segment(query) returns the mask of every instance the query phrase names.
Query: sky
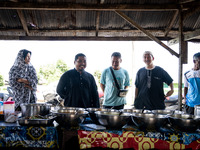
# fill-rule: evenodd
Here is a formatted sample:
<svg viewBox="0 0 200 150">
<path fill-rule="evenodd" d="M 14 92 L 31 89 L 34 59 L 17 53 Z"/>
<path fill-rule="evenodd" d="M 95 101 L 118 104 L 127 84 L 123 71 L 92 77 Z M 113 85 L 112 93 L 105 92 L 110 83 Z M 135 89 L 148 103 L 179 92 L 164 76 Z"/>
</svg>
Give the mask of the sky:
<svg viewBox="0 0 200 150">
<path fill-rule="evenodd" d="M 136 73 L 139 69 L 145 65 L 142 56 L 145 50 L 152 51 L 155 59 L 154 64 L 159 66 L 163 68 L 171 75 L 174 80 L 174 82 L 178 82 L 178 58 L 172 55 L 165 49 L 153 41 L 146 41 L 142 42 L 136 41 L 137 42 L 127 41 L 5 41 L 1 40 L 0 45 L 2 54 L 1 55 L 0 72 L 6 80 L 8 77 L 8 73 L 16 58 L 18 52 L 22 49 L 29 49 L 32 53 L 31 62 L 36 69 L 43 65 L 55 63 L 59 59 L 63 60 L 71 69 L 74 68 L 74 58 L 77 53 L 84 53 L 87 58 L 87 66 L 86 71 L 87 71 L 93 74 L 96 70 L 102 71 L 111 65 L 111 54 L 116 51 L 122 53 L 122 61 L 121 66 L 129 72 L 130 77 L 134 82 Z M 193 67 L 192 58 L 193 54 L 199 51 L 199 44 L 193 43 L 188 43 L 188 50 L 189 51 L 188 58 L 188 64 L 184 65 L 183 68 L 184 72 L 192 68 Z M 170 47 L 178 53 L 179 53 L 178 44 Z M 163 43 L 167 44 L 166 42 Z"/>
</svg>

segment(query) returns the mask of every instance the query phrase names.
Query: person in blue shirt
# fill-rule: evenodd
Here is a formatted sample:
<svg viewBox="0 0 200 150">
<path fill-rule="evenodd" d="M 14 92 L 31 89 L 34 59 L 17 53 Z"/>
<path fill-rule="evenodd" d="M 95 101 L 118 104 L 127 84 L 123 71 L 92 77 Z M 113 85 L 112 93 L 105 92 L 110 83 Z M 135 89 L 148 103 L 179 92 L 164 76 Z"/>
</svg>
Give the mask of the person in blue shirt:
<svg viewBox="0 0 200 150">
<path fill-rule="evenodd" d="M 111 56 L 112 67 L 110 67 L 106 69 L 102 72 L 100 83 L 100 86 L 102 90 L 104 93 L 103 108 L 122 109 L 123 109 L 125 104 L 126 104 L 126 98 L 124 97 L 119 97 L 118 94 L 118 89 L 115 83 L 111 70 L 112 69 L 116 78 L 118 84 L 121 90 L 122 89 L 128 89 L 128 88 L 130 84 L 129 79 L 129 75 L 127 71 L 121 67 L 120 68 L 121 61 L 122 63 L 121 54 L 118 52 L 114 52 Z"/>
<path fill-rule="evenodd" d="M 195 54 L 194 53 L 193 60 L 194 66 L 191 70 L 187 71 L 184 75 L 184 98 L 183 103 L 185 103 L 185 109 L 186 113 L 194 115 L 194 106 L 196 105 L 200 105 L 200 52 L 199 52 Z"/>
</svg>

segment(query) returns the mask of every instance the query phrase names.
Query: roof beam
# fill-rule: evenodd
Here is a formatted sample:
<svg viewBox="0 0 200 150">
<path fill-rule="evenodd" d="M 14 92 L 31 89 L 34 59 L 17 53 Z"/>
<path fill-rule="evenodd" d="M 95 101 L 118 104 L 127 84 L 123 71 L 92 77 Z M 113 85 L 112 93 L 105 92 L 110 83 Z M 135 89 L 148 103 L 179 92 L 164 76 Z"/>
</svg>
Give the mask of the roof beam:
<svg viewBox="0 0 200 150">
<path fill-rule="evenodd" d="M 0 40 L 34 40 L 38 41 L 42 40 L 53 41 L 61 40 L 66 41 L 72 41 L 70 40 L 79 41 L 148 41 L 151 40 L 147 37 L 95 37 L 97 36 L 90 37 L 86 36 L 82 37 L 68 36 L 61 36 L 63 37 L 59 36 L 58 37 L 52 36 L 0 36 Z M 158 39 L 162 40 L 166 40 L 167 39 L 161 38 Z"/>
<path fill-rule="evenodd" d="M 98 36 L 99 26 L 100 17 L 100 13 L 101 12 L 97 11 L 96 16 L 96 36 Z"/>
<path fill-rule="evenodd" d="M 186 41 L 194 39 L 200 36 L 200 29 L 198 29 L 190 33 L 184 34 L 184 41 Z M 179 43 L 179 38 L 174 38 L 176 39 L 173 39 L 169 41 L 168 40 L 168 44 L 169 46 Z"/>
<path fill-rule="evenodd" d="M 123 13 L 119 11 L 115 11 L 119 16 L 123 18 L 130 24 L 140 30 L 145 34 L 151 39 L 156 42 L 163 47 L 168 50 L 171 54 L 177 56 L 175 57 L 179 57 L 179 54 L 177 53 L 169 47 L 162 42 L 157 38 L 154 36 L 149 32 L 144 29 L 135 22 L 130 18 Z"/>
<path fill-rule="evenodd" d="M 20 2 L 0 2 L 0 9 L 11 9 L 30 10 L 83 10 L 106 11 L 112 11 L 116 10 L 127 11 L 167 11 L 176 10 L 178 9 L 178 5 L 176 4 L 164 4 L 166 5 L 154 4 L 150 5 L 146 4 L 139 5 L 133 4 L 102 4 L 104 3 L 98 4 L 77 4 L 67 3 L 63 3 L 57 4 L 59 3 L 38 3 Z"/>
<path fill-rule="evenodd" d="M 80 36 L 84 33 L 88 33 L 89 36 L 95 35 L 97 31 L 95 30 L 74 30 L 64 29 L 56 30 L 58 29 L 52 30 L 53 29 L 44 30 L 46 29 L 40 30 L 36 29 L 33 29 L 29 30 L 29 36 L 50 36 L 55 33 L 56 33 L 56 36 L 69 36 L 71 35 L 76 36 L 74 35 Z M 143 32 L 137 29 L 131 29 L 121 30 L 123 29 L 117 30 L 99 30 L 98 28 L 98 36 L 112 37 L 115 36 L 120 37 L 118 36 L 131 37 L 137 36 L 142 37 L 146 36 Z M 13 36 L 23 36 L 26 34 L 24 29 L 0 29 L 0 36 L 4 36 L 8 35 Z M 164 33 L 163 30 L 145 30 L 151 33 L 153 35 L 157 37 L 163 37 L 167 39 L 172 39 L 175 38 L 178 33 L 178 31 L 176 30 L 171 30 L 168 35 L 168 38 L 166 37 L 164 37 Z"/>
<path fill-rule="evenodd" d="M 28 36 L 29 36 L 29 32 L 25 19 L 23 12 L 21 10 L 17 10 L 18 15 L 22 24 L 23 28 Z"/>
<path fill-rule="evenodd" d="M 164 33 L 165 38 L 166 37 L 174 24 L 175 21 L 178 15 L 178 11 L 175 11 L 174 15 L 173 16 L 171 21 L 170 22 L 169 27 L 167 27 Z"/>
<path fill-rule="evenodd" d="M 186 11 L 183 12 L 183 20 L 184 20 L 188 17 L 200 10 L 200 5 L 198 5 L 193 7 L 192 7 Z"/>
</svg>

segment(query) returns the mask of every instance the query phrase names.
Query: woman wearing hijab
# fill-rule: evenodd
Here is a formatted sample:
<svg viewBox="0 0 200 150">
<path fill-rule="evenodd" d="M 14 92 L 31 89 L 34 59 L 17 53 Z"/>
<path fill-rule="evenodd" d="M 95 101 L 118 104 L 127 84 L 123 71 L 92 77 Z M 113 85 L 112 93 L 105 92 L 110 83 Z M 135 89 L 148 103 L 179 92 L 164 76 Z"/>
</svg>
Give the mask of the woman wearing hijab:
<svg viewBox="0 0 200 150">
<path fill-rule="evenodd" d="M 21 50 L 20 50 L 18 54 L 14 64 L 11 68 L 9 74 L 9 83 L 13 91 L 13 99 L 15 102 L 15 106 L 16 110 L 20 110 L 20 104 L 25 103 L 36 103 L 37 98 L 36 95 L 37 85 L 38 81 L 36 71 L 35 69 L 30 62 L 31 54 L 31 52 L 25 49 Z"/>
</svg>

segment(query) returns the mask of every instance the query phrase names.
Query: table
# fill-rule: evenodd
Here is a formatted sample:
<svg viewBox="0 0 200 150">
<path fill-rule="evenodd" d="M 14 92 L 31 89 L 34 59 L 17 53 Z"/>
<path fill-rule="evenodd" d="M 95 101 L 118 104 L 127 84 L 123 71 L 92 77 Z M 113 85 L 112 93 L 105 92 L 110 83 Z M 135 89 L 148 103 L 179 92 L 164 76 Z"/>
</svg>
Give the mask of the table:
<svg viewBox="0 0 200 150">
<path fill-rule="evenodd" d="M 128 148 L 141 149 L 200 149 L 200 134 L 198 133 L 164 133 L 164 135 L 158 132 L 151 132 L 145 133 L 141 131 L 94 131 L 78 130 L 78 134 L 79 140 L 80 149 L 94 148 L 95 147 L 107 148 L 124 149 Z"/>
<path fill-rule="evenodd" d="M 0 147 L 10 147 L 15 148 L 20 147 L 31 148 L 48 148 L 59 149 L 58 136 L 58 135 L 56 127 L 52 126 L 21 126 L 17 123 L 10 123 L 0 122 Z"/>
</svg>

